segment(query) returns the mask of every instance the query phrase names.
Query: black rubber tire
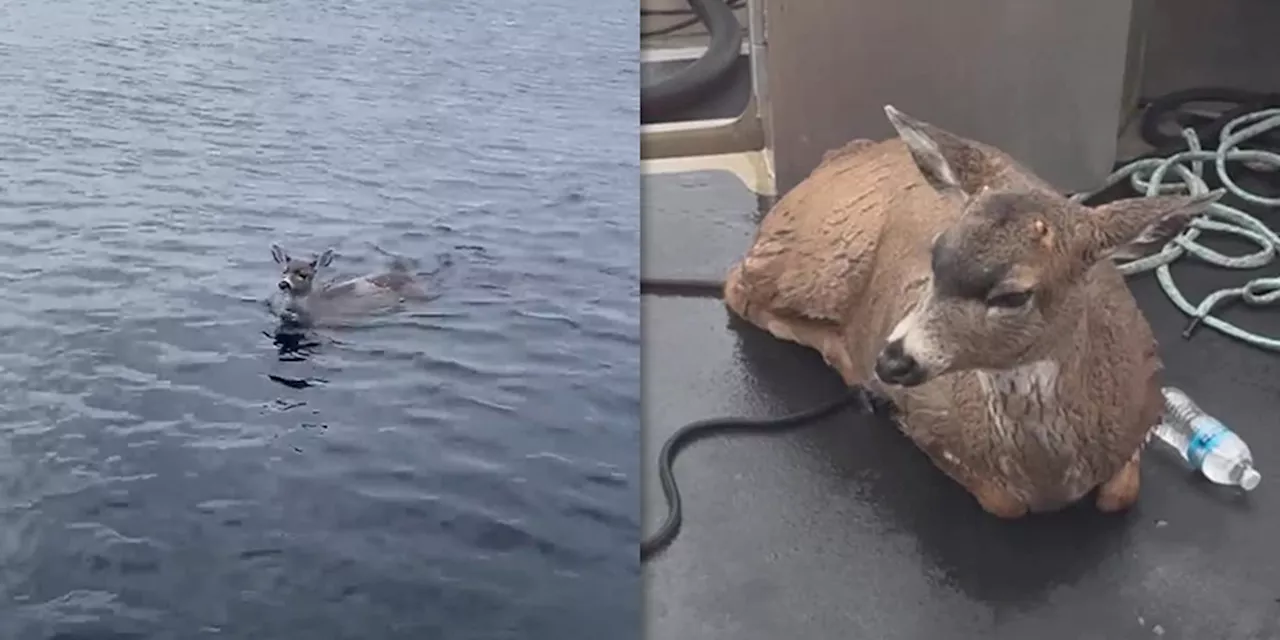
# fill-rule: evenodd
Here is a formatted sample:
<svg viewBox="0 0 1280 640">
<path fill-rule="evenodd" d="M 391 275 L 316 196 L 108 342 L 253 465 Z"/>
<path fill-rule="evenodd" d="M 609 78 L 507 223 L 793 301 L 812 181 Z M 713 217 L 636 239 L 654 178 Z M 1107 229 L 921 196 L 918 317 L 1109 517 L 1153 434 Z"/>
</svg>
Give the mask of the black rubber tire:
<svg viewBox="0 0 1280 640">
<path fill-rule="evenodd" d="M 707 27 L 711 40 L 708 49 L 700 58 L 672 76 L 659 82 L 640 88 L 641 118 L 643 122 L 663 121 L 665 115 L 681 111 L 698 102 L 706 95 L 718 89 L 730 75 L 740 55 L 743 40 L 742 27 L 730 7 L 722 0 L 687 0 L 692 10 Z"/>
</svg>

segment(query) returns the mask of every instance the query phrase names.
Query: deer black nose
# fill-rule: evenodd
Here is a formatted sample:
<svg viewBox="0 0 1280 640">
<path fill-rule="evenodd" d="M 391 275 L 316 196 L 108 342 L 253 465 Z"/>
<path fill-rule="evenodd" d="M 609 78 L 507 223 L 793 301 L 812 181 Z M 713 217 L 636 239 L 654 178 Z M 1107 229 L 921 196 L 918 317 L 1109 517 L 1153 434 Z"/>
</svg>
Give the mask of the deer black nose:
<svg viewBox="0 0 1280 640">
<path fill-rule="evenodd" d="M 902 340 L 898 339 L 887 343 L 878 356 L 875 363 L 875 376 L 885 383 L 907 387 L 918 385 L 925 381 L 926 373 L 917 360 L 905 353 Z"/>
<path fill-rule="evenodd" d="M 278 288 L 283 291 L 286 291 L 292 288 L 290 284 L 287 280 L 281 280 L 278 284 Z"/>
</svg>

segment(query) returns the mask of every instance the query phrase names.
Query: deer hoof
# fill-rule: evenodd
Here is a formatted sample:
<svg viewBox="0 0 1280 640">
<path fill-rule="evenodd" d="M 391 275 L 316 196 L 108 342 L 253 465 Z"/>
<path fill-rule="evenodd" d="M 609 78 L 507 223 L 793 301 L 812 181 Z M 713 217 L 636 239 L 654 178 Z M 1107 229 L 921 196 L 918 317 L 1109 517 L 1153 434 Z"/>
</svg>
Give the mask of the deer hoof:
<svg viewBox="0 0 1280 640">
<path fill-rule="evenodd" d="M 1004 490 L 987 485 L 972 493 L 984 510 L 988 513 L 1002 519 L 1019 519 L 1028 513 L 1028 506 L 1021 500 Z"/>
<path fill-rule="evenodd" d="M 1137 500 L 1140 488 L 1140 451 L 1130 459 L 1115 476 L 1101 485 L 1099 489 L 1096 501 L 1096 506 L 1100 511 L 1110 513 L 1122 511 L 1131 507 Z"/>
</svg>

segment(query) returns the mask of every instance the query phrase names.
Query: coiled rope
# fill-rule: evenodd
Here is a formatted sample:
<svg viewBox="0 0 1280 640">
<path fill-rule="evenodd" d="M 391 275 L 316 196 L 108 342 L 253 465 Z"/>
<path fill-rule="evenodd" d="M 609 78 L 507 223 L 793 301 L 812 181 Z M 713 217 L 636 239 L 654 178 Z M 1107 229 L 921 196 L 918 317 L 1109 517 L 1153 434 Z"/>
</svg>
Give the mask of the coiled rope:
<svg viewBox="0 0 1280 640">
<path fill-rule="evenodd" d="M 1160 286 L 1176 307 L 1192 319 L 1183 334 L 1186 338 L 1201 323 L 1232 337 L 1264 349 L 1280 350 L 1280 338 L 1263 336 L 1241 328 L 1211 314 L 1224 301 L 1238 299 L 1256 307 L 1280 302 L 1280 277 L 1258 277 L 1239 287 L 1217 290 L 1194 306 L 1182 293 L 1172 278 L 1170 264 L 1188 254 L 1213 265 L 1234 269 L 1257 269 L 1272 262 L 1280 249 L 1280 236 L 1251 215 L 1219 201 L 1214 203 L 1157 253 L 1117 265 L 1122 273 L 1129 275 L 1154 269 Z M 1145 158 L 1134 161 L 1115 171 L 1098 191 L 1072 196 L 1075 201 L 1082 201 L 1127 179 L 1134 190 L 1148 197 L 1163 194 L 1204 194 L 1210 191 L 1204 179 L 1204 164 L 1211 161 L 1223 188 L 1244 202 L 1267 207 L 1280 206 L 1280 198 L 1262 196 L 1243 189 L 1227 173 L 1227 163 L 1246 163 L 1256 171 L 1280 171 L 1280 154 L 1262 149 L 1241 149 L 1241 144 L 1280 128 L 1280 108 L 1259 110 L 1236 117 L 1223 126 L 1216 151 L 1203 149 L 1199 135 L 1191 127 L 1181 130 L 1188 149 L 1163 158 Z M 1257 246 L 1258 250 L 1242 255 L 1225 255 L 1198 242 L 1202 232 L 1215 232 L 1238 236 Z"/>
</svg>

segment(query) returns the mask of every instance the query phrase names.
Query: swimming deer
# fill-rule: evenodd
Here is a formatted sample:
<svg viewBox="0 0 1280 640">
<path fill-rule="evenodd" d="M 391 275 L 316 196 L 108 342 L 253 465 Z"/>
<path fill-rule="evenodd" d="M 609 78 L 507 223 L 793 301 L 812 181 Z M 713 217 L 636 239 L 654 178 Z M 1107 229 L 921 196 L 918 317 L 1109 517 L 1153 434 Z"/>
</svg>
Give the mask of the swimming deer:
<svg viewBox="0 0 1280 640">
<path fill-rule="evenodd" d="M 856 140 L 824 157 L 820 165 L 767 213 L 748 252 L 729 270 L 723 295 L 730 310 L 775 336 L 816 349 L 849 385 L 864 385 L 894 402 L 899 427 L 942 471 L 965 488 L 986 512 L 1005 519 L 1061 509 L 1097 489 L 1095 506 L 1106 513 L 1128 509 L 1139 496 L 1141 447 L 1162 413 L 1161 363 L 1152 331 L 1111 259 L 1135 257 L 1167 242 L 1222 194 L 1130 198 L 1091 208 L 1069 200 L 1001 150 L 932 126 L 886 105 L 885 111 L 898 136 L 882 141 Z"/>
<path fill-rule="evenodd" d="M 334 254 L 332 248 L 308 259 L 293 257 L 278 245 L 271 244 L 272 258 L 282 269 L 277 285 L 278 292 L 272 303 L 274 311 L 285 321 L 305 325 L 315 324 L 319 320 L 334 319 L 350 313 L 374 311 L 391 307 L 408 299 L 425 299 L 426 295 L 414 278 L 407 260 L 394 256 L 389 269 L 380 273 L 367 275 L 336 282 L 317 283 L 318 273 L 333 262 Z"/>
</svg>

